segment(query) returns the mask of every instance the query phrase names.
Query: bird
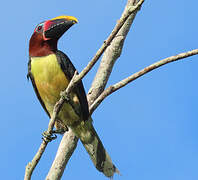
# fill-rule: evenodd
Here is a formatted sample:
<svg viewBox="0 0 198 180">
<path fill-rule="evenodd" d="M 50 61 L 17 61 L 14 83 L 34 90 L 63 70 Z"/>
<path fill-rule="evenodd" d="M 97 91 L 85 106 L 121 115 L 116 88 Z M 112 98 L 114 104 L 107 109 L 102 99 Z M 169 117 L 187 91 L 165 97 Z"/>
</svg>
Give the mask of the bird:
<svg viewBox="0 0 198 180">
<path fill-rule="evenodd" d="M 60 98 L 60 93 L 66 89 L 73 76 L 76 71 L 76 69 L 70 60 L 68 56 L 57 48 L 58 39 L 72 26 L 78 22 L 77 17 L 62 15 L 39 23 L 35 28 L 29 42 L 29 51 L 28 72 L 27 76 L 31 81 L 36 95 L 47 115 L 51 118 L 54 106 Z M 89 111 L 87 99 L 84 87 L 82 81 L 79 81 L 72 91 L 69 96 L 70 100 L 64 103 L 55 120 L 55 127 L 57 132 L 66 132 L 69 126 L 81 141 L 96 168 L 106 176 L 112 178 L 114 174 L 119 172 L 115 165 L 113 164 L 111 159 L 104 147 L 93 125 L 93 121 L 89 114 Z"/>
</svg>

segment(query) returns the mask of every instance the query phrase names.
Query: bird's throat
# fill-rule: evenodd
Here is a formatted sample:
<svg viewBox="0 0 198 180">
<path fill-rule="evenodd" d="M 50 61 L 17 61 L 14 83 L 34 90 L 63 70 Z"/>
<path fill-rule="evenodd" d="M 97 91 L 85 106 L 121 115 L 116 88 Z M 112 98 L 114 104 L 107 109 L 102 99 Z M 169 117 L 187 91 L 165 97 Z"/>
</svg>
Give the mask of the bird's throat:
<svg viewBox="0 0 198 180">
<path fill-rule="evenodd" d="M 57 50 L 57 41 L 56 39 L 50 40 L 45 40 L 42 38 L 44 37 L 39 34 L 33 34 L 30 40 L 29 47 L 29 55 L 32 57 L 38 57 L 45 56 L 49 55 L 53 53 Z"/>
</svg>

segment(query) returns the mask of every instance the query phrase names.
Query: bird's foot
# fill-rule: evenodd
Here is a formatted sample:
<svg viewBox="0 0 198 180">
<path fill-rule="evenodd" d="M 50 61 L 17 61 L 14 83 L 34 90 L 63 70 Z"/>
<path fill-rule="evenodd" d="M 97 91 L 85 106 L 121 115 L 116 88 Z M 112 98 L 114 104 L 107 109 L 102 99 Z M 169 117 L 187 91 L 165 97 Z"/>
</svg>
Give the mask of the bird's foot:
<svg viewBox="0 0 198 180">
<path fill-rule="evenodd" d="M 61 98 L 62 96 L 67 103 L 69 100 L 69 98 L 67 94 L 63 91 L 61 91 L 60 94 Z"/>
<path fill-rule="evenodd" d="M 66 130 L 61 128 L 62 129 L 57 129 L 52 131 L 53 134 L 62 134 L 60 135 L 64 134 L 67 130 L 68 131 L 68 129 Z"/>
<path fill-rule="evenodd" d="M 42 134 L 43 138 L 42 136 L 42 139 L 47 142 L 51 142 L 51 141 L 56 139 L 57 137 L 57 135 L 52 131 L 53 132 L 44 131 Z"/>
</svg>

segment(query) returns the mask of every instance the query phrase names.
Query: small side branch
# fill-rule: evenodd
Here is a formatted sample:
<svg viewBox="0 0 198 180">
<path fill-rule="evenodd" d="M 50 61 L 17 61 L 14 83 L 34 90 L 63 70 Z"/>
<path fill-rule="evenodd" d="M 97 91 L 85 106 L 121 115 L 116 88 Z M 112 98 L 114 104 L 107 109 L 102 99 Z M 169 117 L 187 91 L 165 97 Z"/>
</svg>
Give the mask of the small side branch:
<svg viewBox="0 0 198 180">
<path fill-rule="evenodd" d="M 94 102 L 90 107 L 90 113 L 91 115 L 94 111 L 100 104 L 105 98 L 114 92 L 125 86 L 131 82 L 135 80 L 145 74 L 159 67 L 172 62 L 186 58 L 191 56 L 196 55 L 198 54 L 198 49 L 195 49 L 190 51 L 182 53 L 181 53 L 177 55 L 166 58 L 155 63 L 139 71 L 128 77 L 113 85 L 109 87 L 104 91 L 101 94 Z"/>
</svg>

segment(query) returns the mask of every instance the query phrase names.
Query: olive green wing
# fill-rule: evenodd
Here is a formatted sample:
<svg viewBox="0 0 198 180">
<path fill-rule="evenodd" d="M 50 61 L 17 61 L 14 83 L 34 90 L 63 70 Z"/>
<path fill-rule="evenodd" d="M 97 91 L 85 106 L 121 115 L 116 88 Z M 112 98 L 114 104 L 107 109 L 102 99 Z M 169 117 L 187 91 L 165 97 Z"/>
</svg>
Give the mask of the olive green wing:
<svg viewBox="0 0 198 180">
<path fill-rule="evenodd" d="M 79 81 L 79 82 L 75 87 L 73 90 L 75 94 L 76 94 L 78 98 L 80 103 L 80 107 L 83 119 L 83 120 L 87 120 L 89 116 L 89 111 L 87 99 L 84 87 L 82 81 Z M 76 69 L 70 60 L 67 56 L 67 55 L 60 51 L 56 51 L 56 54 L 58 62 L 62 70 L 67 78 L 67 79 L 71 80 L 76 70 Z"/>
</svg>

